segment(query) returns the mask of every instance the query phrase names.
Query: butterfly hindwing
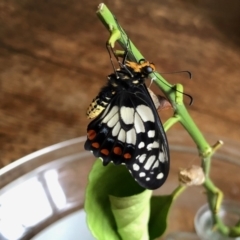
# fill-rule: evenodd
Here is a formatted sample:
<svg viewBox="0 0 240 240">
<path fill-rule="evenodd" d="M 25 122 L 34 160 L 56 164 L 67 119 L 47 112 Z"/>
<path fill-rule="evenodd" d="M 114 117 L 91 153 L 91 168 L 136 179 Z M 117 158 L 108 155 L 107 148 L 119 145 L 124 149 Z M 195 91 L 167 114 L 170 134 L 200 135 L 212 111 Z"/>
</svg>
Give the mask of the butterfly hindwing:
<svg viewBox="0 0 240 240">
<path fill-rule="evenodd" d="M 135 107 L 136 111 L 135 116 L 137 116 L 136 120 L 134 124 L 135 128 L 137 132 L 137 139 L 135 147 L 135 160 L 133 164 L 127 164 L 127 166 L 135 180 L 142 186 L 149 189 L 155 189 L 161 186 L 165 181 L 168 175 L 169 169 L 169 151 L 166 136 L 157 112 L 145 86 L 146 85 L 140 85 L 136 94 L 138 98 L 139 102 L 136 101 L 137 105 Z"/>
</svg>

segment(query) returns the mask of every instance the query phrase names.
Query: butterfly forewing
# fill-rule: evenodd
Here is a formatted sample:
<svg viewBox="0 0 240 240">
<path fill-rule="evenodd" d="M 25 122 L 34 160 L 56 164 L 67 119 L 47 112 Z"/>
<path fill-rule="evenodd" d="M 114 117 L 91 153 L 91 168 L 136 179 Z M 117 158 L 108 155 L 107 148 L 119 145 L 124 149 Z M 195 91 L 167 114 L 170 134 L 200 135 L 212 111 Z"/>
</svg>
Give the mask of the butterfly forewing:
<svg viewBox="0 0 240 240">
<path fill-rule="evenodd" d="M 88 125 L 88 138 L 85 144 L 85 149 L 93 152 L 94 156 L 102 158 L 104 166 L 111 162 L 118 164 L 125 164 L 136 181 L 145 188 L 150 189 L 155 189 L 161 186 L 165 181 L 167 177 L 169 169 L 169 151 L 165 133 L 155 107 L 149 94 L 144 84 L 137 84 L 134 86 L 126 87 L 126 83 L 122 79 L 124 87 L 118 87 L 116 92 L 109 103 L 100 115 Z M 113 91 L 109 85 L 109 92 Z"/>
</svg>

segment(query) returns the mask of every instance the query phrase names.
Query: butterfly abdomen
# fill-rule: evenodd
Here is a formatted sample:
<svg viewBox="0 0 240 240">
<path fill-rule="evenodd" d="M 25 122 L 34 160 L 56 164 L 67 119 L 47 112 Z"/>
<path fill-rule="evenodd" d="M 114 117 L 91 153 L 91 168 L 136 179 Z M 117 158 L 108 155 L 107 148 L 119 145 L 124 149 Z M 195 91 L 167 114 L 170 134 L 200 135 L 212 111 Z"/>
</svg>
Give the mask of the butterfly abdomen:
<svg viewBox="0 0 240 240">
<path fill-rule="evenodd" d="M 87 110 L 87 116 L 90 120 L 96 117 L 102 113 L 102 112 L 107 106 L 110 103 L 111 99 L 116 92 L 118 92 L 118 93 L 123 90 L 127 90 L 144 83 L 144 78 L 143 78 L 138 74 L 133 75 L 135 76 L 130 77 L 127 73 L 122 71 L 118 71 L 118 78 L 115 73 L 108 76 L 108 81 L 107 86 L 103 87 L 97 97 L 93 99 Z"/>
<path fill-rule="evenodd" d="M 88 108 L 86 113 L 88 118 L 91 119 L 95 118 L 102 113 L 105 108 L 107 107 L 110 102 L 112 97 L 116 92 L 116 91 L 114 88 L 114 87 L 108 85 L 104 87 L 103 87 L 97 97 L 93 99 L 91 103 Z"/>
</svg>

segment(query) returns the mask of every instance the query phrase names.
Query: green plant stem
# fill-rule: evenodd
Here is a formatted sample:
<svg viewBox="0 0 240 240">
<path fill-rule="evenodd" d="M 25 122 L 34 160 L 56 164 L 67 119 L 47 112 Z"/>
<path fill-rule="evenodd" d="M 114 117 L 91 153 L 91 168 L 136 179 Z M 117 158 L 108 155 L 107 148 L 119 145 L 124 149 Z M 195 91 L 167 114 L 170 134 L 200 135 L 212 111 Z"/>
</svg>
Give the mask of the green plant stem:
<svg viewBox="0 0 240 240">
<path fill-rule="evenodd" d="M 119 30 L 119 26 L 114 16 L 109 10 L 105 4 L 101 3 L 98 8 L 97 12 L 97 15 L 102 22 L 111 34 L 110 38 L 109 38 L 108 42 L 113 48 L 115 44 L 115 35 L 117 38 L 118 32 L 116 35 L 111 33 L 114 33 L 115 30 Z M 133 61 L 137 60 L 138 61 L 144 58 L 131 41 L 128 42 L 128 40 L 127 36 L 123 30 L 121 28 L 122 32 L 121 37 L 117 39 L 117 41 L 123 49 L 126 49 L 126 42 L 130 43 L 129 44 L 130 49 L 131 48 L 134 55 L 131 53 L 129 53 L 128 58 Z"/>
<path fill-rule="evenodd" d="M 177 199 L 177 198 L 186 188 L 186 186 L 180 185 L 172 192 L 171 196 L 172 195 L 173 196 L 173 200 Z"/>
<path fill-rule="evenodd" d="M 198 149 L 199 153 L 202 158 L 202 166 L 205 174 L 206 180 L 203 186 L 204 186 L 207 192 L 209 204 L 212 211 L 214 222 L 217 226 L 217 229 L 221 232 L 226 235 L 232 236 L 240 232 L 240 227 L 229 227 L 225 226 L 221 220 L 217 215 L 219 209 L 222 201 L 223 196 L 222 192 L 218 189 L 210 179 L 209 175 L 211 163 L 211 157 L 217 149 L 222 143 L 218 142 L 215 147 L 211 147 L 204 137 L 203 135 L 192 119 L 187 110 L 184 104 L 183 99 L 183 86 L 180 84 L 173 86 L 169 83 L 168 83 L 159 73 L 155 72 L 149 75 L 155 82 L 157 85 L 167 97 L 171 103 L 173 107 L 174 111 L 174 116 L 167 120 L 164 126 L 165 132 L 173 125 L 179 121 L 192 138 L 196 145 Z M 116 40 L 124 50 L 130 49 L 128 56 L 128 60 L 138 62 L 145 57 L 143 56 L 129 39 L 127 35 L 121 27 L 115 18 L 106 6 L 105 4 L 100 4 L 98 9 L 97 14 L 99 18 L 108 30 L 110 33 L 110 37 L 107 43 L 114 48 Z M 179 186 L 173 194 L 175 198 L 186 188 Z"/>
<path fill-rule="evenodd" d="M 179 122 L 180 119 L 179 116 L 175 115 L 177 116 L 174 116 L 170 118 L 163 124 L 165 132 L 167 132 L 171 127 L 172 126 L 176 123 Z"/>
</svg>

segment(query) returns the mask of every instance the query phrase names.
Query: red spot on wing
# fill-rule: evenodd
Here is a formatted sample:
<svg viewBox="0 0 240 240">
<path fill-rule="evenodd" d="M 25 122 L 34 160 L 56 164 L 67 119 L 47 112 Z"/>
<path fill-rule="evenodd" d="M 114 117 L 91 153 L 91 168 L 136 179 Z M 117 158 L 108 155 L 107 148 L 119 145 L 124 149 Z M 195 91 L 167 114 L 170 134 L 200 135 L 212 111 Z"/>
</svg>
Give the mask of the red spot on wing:
<svg viewBox="0 0 240 240">
<path fill-rule="evenodd" d="M 93 140 L 96 136 L 96 131 L 92 130 L 89 130 L 87 134 L 89 140 Z"/>
<path fill-rule="evenodd" d="M 109 156 L 109 150 L 107 149 L 103 149 L 102 148 L 101 153 L 107 156 L 108 154 Z"/>
<path fill-rule="evenodd" d="M 113 154 L 120 155 L 122 154 L 122 149 L 119 147 L 114 147 L 113 151 L 115 153 Z"/>
<path fill-rule="evenodd" d="M 100 147 L 100 144 L 97 142 L 93 142 L 91 145 L 93 146 L 91 147 L 98 148 Z"/>
<path fill-rule="evenodd" d="M 132 159 L 130 158 L 132 157 L 130 153 L 125 153 L 124 156 L 124 158 L 128 160 L 128 159 Z"/>
</svg>

